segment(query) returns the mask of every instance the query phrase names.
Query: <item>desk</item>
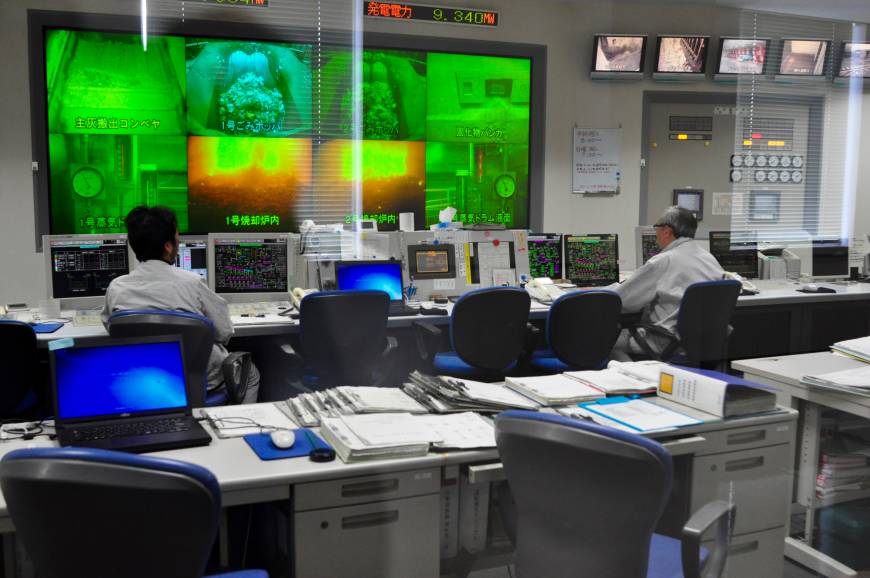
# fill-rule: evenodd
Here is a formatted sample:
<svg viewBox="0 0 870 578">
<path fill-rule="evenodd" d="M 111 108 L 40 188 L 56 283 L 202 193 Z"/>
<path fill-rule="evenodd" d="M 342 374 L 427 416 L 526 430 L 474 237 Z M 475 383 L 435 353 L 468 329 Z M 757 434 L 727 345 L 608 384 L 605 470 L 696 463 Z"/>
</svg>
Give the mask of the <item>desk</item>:
<svg viewBox="0 0 870 578">
<path fill-rule="evenodd" d="M 455 564 L 455 560 L 440 557 L 439 526 L 443 521 L 441 496 L 461 472 L 477 484 L 499 479 L 498 453 L 494 450 L 431 453 L 423 457 L 347 464 L 337 461 L 320 465 L 305 459 L 260 461 L 241 439 L 216 439 L 210 446 L 162 452 L 155 454 L 201 465 L 213 471 L 220 484 L 225 506 L 271 502 L 283 503 L 290 526 L 287 547 L 299 578 L 326 576 L 334 578 L 382 578 L 435 577 Z M 739 511 L 728 572 L 730 576 L 767 578 L 782 575 L 783 541 L 791 480 L 789 462 L 794 451 L 796 411 L 784 409 L 770 414 L 712 422 L 668 432 L 649 434 L 666 445 L 677 461 L 684 460 L 677 473 L 684 479 L 675 483 L 673 498 L 683 521 L 708 500 L 733 498 Z M 343 520 L 372 515 L 387 508 L 402 512 L 398 522 L 343 529 Z M 0 456 L 16 448 L 53 446 L 54 442 L 44 439 L 0 443 Z M 0 495 L 0 532 L 14 532 L 4 499 Z M 342 550 L 344 556 L 321 555 Z M 477 471 L 476 466 L 495 463 L 484 468 Z M 344 491 L 353 487 L 367 491 Z M 454 520 L 463 520 L 462 510 Z"/>
<path fill-rule="evenodd" d="M 807 374 L 821 374 L 861 366 L 861 362 L 827 352 L 818 352 L 798 355 L 745 360 L 732 362 L 732 368 L 744 372 L 746 379 L 778 388 L 777 402 L 785 407 L 800 408 L 802 425 L 799 430 L 795 498 L 798 504 L 806 508 L 806 518 L 803 541 L 789 537 L 786 541 L 786 555 L 802 564 L 827 576 L 837 577 L 856 576 L 855 571 L 812 548 L 814 531 L 816 502 L 815 485 L 819 459 L 821 415 L 823 409 L 832 408 L 854 415 L 870 419 L 870 398 L 847 393 L 817 388 L 800 383 L 800 379 Z"/>
</svg>

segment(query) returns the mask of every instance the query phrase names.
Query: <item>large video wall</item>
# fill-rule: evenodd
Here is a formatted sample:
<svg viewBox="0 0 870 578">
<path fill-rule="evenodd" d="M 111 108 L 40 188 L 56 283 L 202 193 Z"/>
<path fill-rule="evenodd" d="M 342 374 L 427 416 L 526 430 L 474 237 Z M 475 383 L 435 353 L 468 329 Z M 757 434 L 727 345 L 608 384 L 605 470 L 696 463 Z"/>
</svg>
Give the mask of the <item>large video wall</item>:
<svg viewBox="0 0 870 578">
<path fill-rule="evenodd" d="M 350 48 L 332 46 L 326 49 L 308 44 L 174 36 L 149 36 L 146 51 L 138 34 L 48 28 L 44 34 L 49 177 L 50 229 L 52 233 L 123 233 L 123 216 L 136 204 L 163 204 L 176 210 L 182 232 L 296 230 L 300 217 L 300 203 L 318 193 L 318 186 L 350 192 L 353 182 L 353 100 Z M 439 209 L 454 206 L 461 221 L 501 223 L 509 227 L 529 227 L 530 58 L 367 48 L 362 61 L 362 211 L 343 215 L 345 222 L 374 218 L 382 230 L 396 229 L 400 212 L 414 212 L 417 228 L 437 222 Z"/>
</svg>

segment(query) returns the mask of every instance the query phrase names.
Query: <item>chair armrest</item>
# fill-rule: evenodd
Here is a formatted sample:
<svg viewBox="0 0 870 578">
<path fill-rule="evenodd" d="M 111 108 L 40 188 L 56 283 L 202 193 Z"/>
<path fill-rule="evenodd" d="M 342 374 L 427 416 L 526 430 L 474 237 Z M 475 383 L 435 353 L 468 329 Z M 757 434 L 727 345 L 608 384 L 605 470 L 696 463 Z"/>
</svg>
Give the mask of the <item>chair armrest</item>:
<svg viewBox="0 0 870 578">
<path fill-rule="evenodd" d="M 425 360 L 431 358 L 431 352 L 430 343 L 435 340 L 440 340 L 442 333 L 440 328 L 430 323 L 423 321 L 412 321 L 412 327 L 414 332 L 418 353 L 421 359 Z"/>
<path fill-rule="evenodd" d="M 386 344 L 385 348 L 381 354 L 381 358 L 386 357 L 392 353 L 392 352 L 398 348 L 398 341 L 396 337 L 392 336 L 386 336 Z"/>
<path fill-rule="evenodd" d="M 666 360 L 670 358 L 676 350 L 679 345 L 679 340 L 676 335 L 667 330 L 655 325 L 642 323 L 628 327 L 629 333 L 634 340 L 649 357 L 660 360 Z M 638 330 L 643 329 L 645 333 L 652 334 L 662 337 L 668 340 L 668 344 L 662 352 L 656 353 L 651 347 L 643 335 Z"/>
<path fill-rule="evenodd" d="M 227 397 L 230 404 L 238 404 L 243 401 L 247 392 L 248 384 L 252 361 L 250 353 L 246 352 L 233 352 L 222 362 L 222 368 Z"/>
<path fill-rule="evenodd" d="M 289 343 L 285 343 L 280 346 L 282 353 L 286 355 L 289 361 L 291 368 L 296 368 L 304 366 L 304 359 Z"/>
<path fill-rule="evenodd" d="M 683 528 L 681 554 L 684 578 L 701 578 L 702 574 L 706 578 L 718 578 L 723 573 L 736 515 L 736 506 L 721 500 L 717 500 L 708 503 L 692 515 Z M 716 532 L 715 545 L 702 568 L 700 562 L 701 537 L 703 533 L 716 524 Z"/>
</svg>

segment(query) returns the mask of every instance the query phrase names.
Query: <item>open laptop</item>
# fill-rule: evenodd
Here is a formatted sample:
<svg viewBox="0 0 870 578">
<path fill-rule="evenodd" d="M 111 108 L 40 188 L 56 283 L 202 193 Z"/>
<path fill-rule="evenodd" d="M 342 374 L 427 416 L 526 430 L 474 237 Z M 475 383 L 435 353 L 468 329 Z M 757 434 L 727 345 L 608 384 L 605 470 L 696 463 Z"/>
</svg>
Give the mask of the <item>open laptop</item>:
<svg viewBox="0 0 870 578">
<path fill-rule="evenodd" d="M 140 338 L 104 338 L 86 341 L 73 347 L 57 349 L 51 352 L 51 373 L 58 440 L 61 446 L 80 446 L 134 452 L 143 452 L 206 445 L 211 442 L 211 437 L 191 415 L 190 398 L 185 376 L 182 346 L 179 336 L 152 336 Z"/>
<path fill-rule="evenodd" d="M 389 316 L 417 315 L 419 311 L 406 305 L 403 298 L 402 261 L 336 261 L 335 267 L 336 286 L 338 290 L 380 290 L 386 292 L 390 297 Z"/>
</svg>

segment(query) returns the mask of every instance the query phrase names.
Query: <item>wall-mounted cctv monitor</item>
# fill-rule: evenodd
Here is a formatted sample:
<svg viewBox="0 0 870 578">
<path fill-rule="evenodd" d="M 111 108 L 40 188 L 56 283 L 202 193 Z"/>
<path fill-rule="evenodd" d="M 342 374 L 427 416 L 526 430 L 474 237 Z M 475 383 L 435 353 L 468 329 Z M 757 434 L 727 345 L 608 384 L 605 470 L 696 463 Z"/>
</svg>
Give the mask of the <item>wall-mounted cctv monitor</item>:
<svg viewBox="0 0 870 578">
<path fill-rule="evenodd" d="M 596 34 L 594 38 L 593 55 L 593 61 L 591 77 L 600 79 L 615 78 L 642 78 L 645 58 L 647 35 L 607 34 Z"/>
<path fill-rule="evenodd" d="M 703 220 L 703 199 L 704 191 L 697 189 L 673 189 L 673 205 L 686 209 L 692 212 L 698 221 Z"/>
<path fill-rule="evenodd" d="M 455 263 L 455 248 L 453 244 L 440 244 L 436 245 L 409 245 L 407 251 L 409 275 L 411 279 L 452 279 L 456 276 Z"/>
<path fill-rule="evenodd" d="M 849 264 L 849 248 L 846 240 L 814 240 L 812 247 L 812 278 L 817 279 L 846 279 L 850 277 Z"/>
<path fill-rule="evenodd" d="M 288 300 L 288 233 L 213 233 L 208 235 L 208 249 L 209 287 L 217 293 L 222 294 L 228 301 L 237 302 L 276 300 Z"/>
<path fill-rule="evenodd" d="M 675 76 L 685 79 L 694 78 L 703 79 L 706 69 L 706 62 L 709 43 L 709 37 L 705 36 L 683 35 L 664 35 L 657 38 L 654 78 L 659 78 Z"/>
<path fill-rule="evenodd" d="M 651 258 L 662 251 L 657 242 L 655 228 L 651 226 L 641 226 L 635 228 L 636 256 L 638 268 L 645 264 Z"/>
<path fill-rule="evenodd" d="M 866 78 L 870 78 L 870 42 L 844 42 L 837 76 L 843 78 L 855 76 Z"/>
<path fill-rule="evenodd" d="M 43 249 L 47 275 L 48 297 L 62 300 L 62 308 L 67 309 L 98 307 L 104 303 L 107 288 L 113 279 L 128 273 L 130 269 L 130 260 L 126 234 L 110 234 L 108 235 L 47 235 L 43 237 Z"/>
<path fill-rule="evenodd" d="M 766 65 L 770 39 L 760 39 L 721 37 L 720 42 L 719 61 L 716 74 L 722 75 L 743 74 L 764 74 Z"/>
<path fill-rule="evenodd" d="M 825 73 L 825 66 L 829 51 L 830 41 L 821 39 L 791 39 L 787 38 L 782 40 L 781 58 L 779 68 L 779 75 L 788 76 L 823 77 Z"/>
<path fill-rule="evenodd" d="M 208 242 L 207 236 L 189 236 L 185 235 L 180 237 L 177 256 L 174 265 L 182 269 L 198 274 L 205 282 L 208 282 L 208 258 L 207 254 Z"/>
</svg>

